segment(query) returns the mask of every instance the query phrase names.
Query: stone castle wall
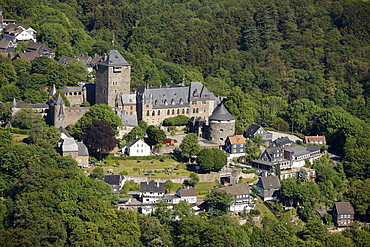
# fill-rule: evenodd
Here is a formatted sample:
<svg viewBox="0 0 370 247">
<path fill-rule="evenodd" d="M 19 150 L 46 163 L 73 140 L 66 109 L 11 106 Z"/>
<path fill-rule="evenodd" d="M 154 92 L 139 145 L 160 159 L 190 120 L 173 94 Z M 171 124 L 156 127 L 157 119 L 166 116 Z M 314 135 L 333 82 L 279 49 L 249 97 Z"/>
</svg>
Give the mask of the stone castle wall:
<svg viewBox="0 0 370 247">
<path fill-rule="evenodd" d="M 64 110 L 65 118 L 64 126 L 67 127 L 67 126 L 75 124 L 85 113 L 89 111 L 90 107 L 65 107 L 65 112 Z"/>
<path fill-rule="evenodd" d="M 228 136 L 233 136 L 235 133 L 235 120 L 230 120 L 232 121 L 211 121 L 210 124 L 210 140 L 217 143 L 223 146 Z"/>
</svg>

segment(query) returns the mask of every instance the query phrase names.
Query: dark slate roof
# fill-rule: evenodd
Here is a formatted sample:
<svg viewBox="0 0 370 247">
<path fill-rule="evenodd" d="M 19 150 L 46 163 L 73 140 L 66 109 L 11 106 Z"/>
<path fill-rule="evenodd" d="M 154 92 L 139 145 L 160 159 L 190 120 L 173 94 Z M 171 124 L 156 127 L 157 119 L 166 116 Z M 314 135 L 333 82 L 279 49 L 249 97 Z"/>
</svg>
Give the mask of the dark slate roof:
<svg viewBox="0 0 370 247">
<path fill-rule="evenodd" d="M 105 174 L 107 175 L 104 175 L 104 179 L 103 180 L 110 185 L 120 185 L 122 180 L 125 178 L 120 174 L 118 175 L 109 174 Z"/>
<path fill-rule="evenodd" d="M 246 133 L 254 135 L 255 134 L 257 130 L 261 128 L 260 126 L 255 124 L 251 124 L 247 130 L 244 132 Z"/>
<path fill-rule="evenodd" d="M 290 140 L 286 135 L 285 137 L 281 137 L 273 141 L 274 142 L 279 146 L 282 146 L 287 144 L 294 143 L 294 142 Z"/>
<path fill-rule="evenodd" d="M 100 65 L 109 66 L 131 66 L 123 57 L 117 50 L 110 50 L 107 55 L 103 57 L 98 64 Z"/>
<path fill-rule="evenodd" d="M 269 177 L 262 177 L 261 180 L 263 188 L 264 189 L 269 189 L 267 188 L 273 189 L 282 187 L 280 186 L 280 182 L 277 176 L 271 176 Z"/>
<path fill-rule="evenodd" d="M 69 138 L 73 138 L 66 129 L 61 126 L 57 129 L 62 133 L 64 134 Z"/>
<path fill-rule="evenodd" d="M 315 145 L 310 145 L 306 146 L 306 149 L 310 152 L 312 152 L 320 150 L 320 147 Z"/>
<path fill-rule="evenodd" d="M 26 60 L 30 62 L 35 58 L 40 56 L 40 54 L 36 51 L 32 52 L 19 53 L 15 56 L 17 56 L 22 59 Z"/>
<path fill-rule="evenodd" d="M 354 210 L 351 204 L 349 203 L 351 202 L 335 202 L 335 207 L 338 215 L 339 214 L 354 214 Z"/>
<path fill-rule="evenodd" d="M 141 182 L 140 185 L 140 192 L 160 192 L 164 193 L 166 192 L 166 188 L 165 183 L 153 182 Z"/>
<path fill-rule="evenodd" d="M 242 184 L 233 184 L 229 186 L 223 187 L 218 189 L 219 191 L 223 191 L 229 194 L 236 195 L 242 195 L 249 194 L 251 193 L 249 189 L 248 188 L 245 183 L 240 183 Z"/>
<path fill-rule="evenodd" d="M 63 93 L 74 92 L 83 92 L 84 90 L 84 88 L 82 87 L 67 87 L 69 88 L 64 88 L 59 90 L 63 92 Z"/>
<path fill-rule="evenodd" d="M 220 121 L 224 121 L 235 120 L 235 117 L 232 115 L 230 113 L 226 108 L 222 102 L 221 104 L 217 106 L 214 110 L 212 114 L 209 118 L 210 122 L 212 120 Z"/>
<path fill-rule="evenodd" d="M 69 62 L 75 59 L 75 58 L 70 56 L 64 55 L 62 55 L 58 62 L 59 63 L 65 65 L 65 66 L 68 65 Z"/>
<path fill-rule="evenodd" d="M 138 126 L 138 122 L 137 117 L 136 115 L 119 115 L 119 116 L 122 120 L 122 125 L 125 126 Z"/>
<path fill-rule="evenodd" d="M 197 193 L 194 187 L 190 186 L 184 186 L 180 188 L 179 188 L 176 193 L 180 196 L 182 197 L 187 196 L 197 196 Z"/>
<path fill-rule="evenodd" d="M 11 41 L 9 40 L 1 39 L 0 42 L 0 49 L 5 49 L 10 45 Z"/>
<path fill-rule="evenodd" d="M 78 156 L 89 156 L 89 153 L 87 148 L 85 144 L 81 141 L 82 142 L 77 142 L 78 146 Z"/>
<path fill-rule="evenodd" d="M 189 86 L 189 101 L 209 100 L 214 100 L 215 98 L 214 94 L 204 86 L 201 82 L 197 81 L 195 82 L 191 82 Z"/>
<path fill-rule="evenodd" d="M 142 139 L 140 138 L 135 138 L 133 139 L 129 142 L 126 144 L 127 149 L 128 148 L 135 144 L 136 143 L 140 140 Z"/>
</svg>

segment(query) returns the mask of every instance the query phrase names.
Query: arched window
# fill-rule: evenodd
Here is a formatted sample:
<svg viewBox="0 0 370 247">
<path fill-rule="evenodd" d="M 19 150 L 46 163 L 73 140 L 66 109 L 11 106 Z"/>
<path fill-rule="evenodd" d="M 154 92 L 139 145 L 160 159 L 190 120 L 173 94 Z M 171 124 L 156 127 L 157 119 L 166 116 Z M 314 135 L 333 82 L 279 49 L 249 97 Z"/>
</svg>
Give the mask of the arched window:
<svg viewBox="0 0 370 247">
<path fill-rule="evenodd" d="M 155 111 L 153 111 L 152 114 L 152 116 L 155 116 Z"/>
<path fill-rule="evenodd" d="M 175 110 L 173 108 L 172 113 L 173 116 L 175 114 Z"/>
<path fill-rule="evenodd" d="M 199 109 L 197 108 L 196 108 L 196 112 L 197 114 Z"/>
<path fill-rule="evenodd" d="M 193 113 L 195 113 L 196 112 L 196 108 L 193 108 Z"/>
<path fill-rule="evenodd" d="M 189 114 L 189 108 L 187 108 L 186 111 L 187 114 Z"/>
<path fill-rule="evenodd" d="M 150 114 L 149 110 L 147 110 L 147 112 L 146 116 L 149 116 Z"/>
<path fill-rule="evenodd" d="M 177 114 L 180 114 L 180 109 L 178 109 L 177 112 Z"/>
<path fill-rule="evenodd" d="M 185 109 L 182 109 L 182 114 L 185 114 Z"/>
<path fill-rule="evenodd" d="M 160 110 L 158 110 L 158 116 L 160 116 Z"/>
<path fill-rule="evenodd" d="M 175 100 L 172 99 L 171 104 L 171 105 L 175 105 Z"/>
<path fill-rule="evenodd" d="M 167 115 L 170 115 L 170 110 L 168 110 L 167 113 Z"/>
</svg>

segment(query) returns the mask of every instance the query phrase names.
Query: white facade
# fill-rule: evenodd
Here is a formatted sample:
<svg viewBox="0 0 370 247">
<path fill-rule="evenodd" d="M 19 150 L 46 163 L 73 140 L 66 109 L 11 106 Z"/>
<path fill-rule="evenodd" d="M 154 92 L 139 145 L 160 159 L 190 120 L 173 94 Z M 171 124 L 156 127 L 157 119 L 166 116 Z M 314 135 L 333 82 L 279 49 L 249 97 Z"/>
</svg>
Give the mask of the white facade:
<svg viewBox="0 0 370 247">
<path fill-rule="evenodd" d="M 150 156 L 150 152 L 151 152 L 150 146 L 140 139 L 135 139 L 124 147 L 121 153 L 129 156 Z"/>
</svg>

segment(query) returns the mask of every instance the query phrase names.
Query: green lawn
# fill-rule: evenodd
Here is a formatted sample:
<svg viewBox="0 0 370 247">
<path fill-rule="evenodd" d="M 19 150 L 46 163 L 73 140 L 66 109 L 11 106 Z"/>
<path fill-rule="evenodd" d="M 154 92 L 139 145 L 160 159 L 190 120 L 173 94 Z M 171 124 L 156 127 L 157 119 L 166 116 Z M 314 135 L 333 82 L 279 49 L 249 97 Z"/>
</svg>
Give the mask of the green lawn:
<svg viewBox="0 0 370 247">
<path fill-rule="evenodd" d="M 277 219 L 273 213 L 265 206 L 262 200 L 258 197 L 257 196 L 258 201 L 257 201 L 255 209 L 258 209 L 261 213 L 261 220 L 263 217 L 267 217 L 274 220 L 278 220 Z"/>
<path fill-rule="evenodd" d="M 118 174 L 124 171 L 124 174 L 135 176 L 153 176 L 160 177 L 183 176 L 188 176 L 190 172 L 186 169 L 186 165 L 178 162 L 172 159 L 166 159 L 162 161 L 152 159 L 154 160 L 120 160 L 114 161 L 110 160 L 106 161 L 106 164 L 102 164 L 102 166 L 107 174 L 108 173 L 108 169 L 112 169 L 114 174 Z M 91 169 L 84 169 L 90 173 Z"/>
</svg>

